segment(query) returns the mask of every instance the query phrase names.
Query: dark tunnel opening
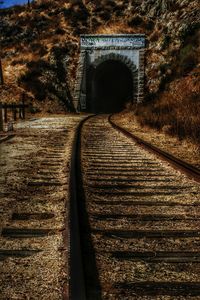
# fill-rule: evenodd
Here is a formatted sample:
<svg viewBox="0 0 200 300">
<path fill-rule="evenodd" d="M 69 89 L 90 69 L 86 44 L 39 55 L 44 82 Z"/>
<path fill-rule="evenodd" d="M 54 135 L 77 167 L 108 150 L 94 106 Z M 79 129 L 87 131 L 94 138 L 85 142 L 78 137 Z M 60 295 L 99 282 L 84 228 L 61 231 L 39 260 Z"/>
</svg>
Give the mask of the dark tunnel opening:
<svg viewBox="0 0 200 300">
<path fill-rule="evenodd" d="M 90 85 L 89 90 L 90 88 L 89 95 L 90 95 L 89 104 L 90 112 L 97 113 L 109 113 L 120 112 L 125 108 L 125 104 L 133 99 L 133 78 L 131 70 L 122 62 L 114 60 L 107 60 L 99 65 L 92 73 L 89 81 Z"/>
</svg>

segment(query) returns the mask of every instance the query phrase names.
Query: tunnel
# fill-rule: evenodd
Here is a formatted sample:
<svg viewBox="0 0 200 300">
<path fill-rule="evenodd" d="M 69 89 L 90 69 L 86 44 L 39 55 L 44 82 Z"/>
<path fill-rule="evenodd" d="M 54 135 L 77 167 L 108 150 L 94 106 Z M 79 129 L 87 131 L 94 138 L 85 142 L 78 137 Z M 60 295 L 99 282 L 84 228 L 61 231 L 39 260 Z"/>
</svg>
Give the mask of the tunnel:
<svg viewBox="0 0 200 300">
<path fill-rule="evenodd" d="M 89 108 L 90 112 L 95 113 L 113 113 L 122 111 L 125 107 L 126 103 L 131 101 L 133 98 L 133 76 L 131 70 L 127 67 L 125 63 L 117 60 L 107 60 L 98 65 L 95 69 L 91 72 L 89 80 L 89 93 L 88 91 L 89 99 Z"/>
</svg>

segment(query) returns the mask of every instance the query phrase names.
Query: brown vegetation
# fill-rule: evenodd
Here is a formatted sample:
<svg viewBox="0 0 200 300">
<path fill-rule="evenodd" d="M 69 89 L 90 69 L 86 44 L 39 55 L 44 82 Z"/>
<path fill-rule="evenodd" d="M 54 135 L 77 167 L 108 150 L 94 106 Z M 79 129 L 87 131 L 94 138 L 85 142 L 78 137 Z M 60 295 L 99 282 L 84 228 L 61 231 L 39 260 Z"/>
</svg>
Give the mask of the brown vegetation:
<svg viewBox="0 0 200 300">
<path fill-rule="evenodd" d="M 187 76 L 182 79 L 178 79 L 172 82 L 169 86 L 168 90 L 164 91 L 157 99 L 138 106 L 135 109 L 135 113 L 139 122 L 143 125 L 149 125 L 157 129 L 162 130 L 169 134 L 176 135 L 181 139 L 185 138 L 189 138 L 195 142 L 200 144 L 200 113 L 200 86 L 199 75 L 200 69 L 196 69 L 192 74 Z"/>
</svg>

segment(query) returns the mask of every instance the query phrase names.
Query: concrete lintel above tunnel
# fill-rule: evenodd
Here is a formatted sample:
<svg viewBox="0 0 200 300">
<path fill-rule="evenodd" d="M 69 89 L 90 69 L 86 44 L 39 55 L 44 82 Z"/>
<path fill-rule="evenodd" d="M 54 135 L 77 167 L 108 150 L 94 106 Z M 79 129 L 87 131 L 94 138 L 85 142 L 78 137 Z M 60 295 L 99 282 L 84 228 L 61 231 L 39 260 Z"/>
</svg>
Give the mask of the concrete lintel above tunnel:
<svg viewBox="0 0 200 300">
<path fill-rule="evenodd" d="M 74 104 L 77 111 L 83 111 L 97 113 L 104 113 L 117 112 L 123 110 L 128 103 L 139 102 L 143 101 L 143 94 L 144 86 L 140 83 L 144 81 L 144 65 L 145 35 L 141 34 L 118 34 L 116 35 L 81 35 L 80 40 L 80 55 L 79 64 L 77 72 L 77 77 L 75 93 L 75 99 Z"/>
</svg>

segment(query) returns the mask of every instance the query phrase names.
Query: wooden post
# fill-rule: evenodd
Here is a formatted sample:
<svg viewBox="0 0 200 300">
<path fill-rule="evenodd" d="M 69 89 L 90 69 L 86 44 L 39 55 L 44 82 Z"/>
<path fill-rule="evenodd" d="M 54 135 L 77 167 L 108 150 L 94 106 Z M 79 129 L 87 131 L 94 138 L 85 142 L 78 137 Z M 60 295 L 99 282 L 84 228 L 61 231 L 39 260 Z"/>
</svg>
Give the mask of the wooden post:
<svg viewBox="0 0 200 300">
<path fill-rule="evenodd" d="M 13 105 L 12 109 L 13 113 L 13 119 L 15 122 L 17 118 L 17 114 L 16 105 Z"/>
<path fill-rule="evenodd" d="M 17 110 L 15 106 L 14 108 L 14 121 L 18 120 L 17 119 Z"/>
<path fill-rule="evenodd" d="M 3 131 L 3 122 L 2 109 L 2 105 L 0 102 L 0 131 Z"/>
<path fill-rule="evenodd" d="M 20 104 L 19 109 L 19 119 L 22 119 L 22 104 Z"/>
<path fill-rule="evenodd" d="M 1 60 L 0 58 L 0 85 L 3 85 L 4 83 L 3 72 Z"/>
<path fill-rule="evenodd" d="M 22 118 L 25 119 L 25 93 L 23 93 L 22 96 Z"/>
<path fill-rule="evenodd" d="M 7 123 L 7 104 L 4 104 L 4 122 Z"/>
</svg>

